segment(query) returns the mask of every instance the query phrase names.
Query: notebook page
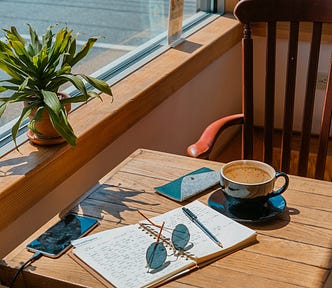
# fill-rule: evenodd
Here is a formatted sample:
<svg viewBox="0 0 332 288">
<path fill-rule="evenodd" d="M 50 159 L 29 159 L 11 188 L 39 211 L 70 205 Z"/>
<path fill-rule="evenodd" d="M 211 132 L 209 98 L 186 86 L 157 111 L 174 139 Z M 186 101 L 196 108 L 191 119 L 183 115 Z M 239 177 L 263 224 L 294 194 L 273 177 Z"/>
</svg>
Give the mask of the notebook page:
<svg viewBox="0 0 332 288">
<path fill-rule="evenodd" d="M 72 252 L 107 280 L 117 287 L 123 287 L 127 288 L 134 287 L 141 287 L 168 277 L 177 273 L 187 267 L 193 266 L 193 261 L 183 257 L 177 257 L 170 255 L 167 259 L 162 269 L 157 269 L 151 273 L 146 266 L 146 251 L 149 245 L 155 241 L 151 236 L 139 228 L 139 225 L 131 225 L 110 230 L 102 236 L 90 241 L 73 243 L 74 248 Z"/>
<path fill-rule="evenodd" d="M 175 226 L 180 223 L 184 224 L 188 227 L 190 234 L 190 240 L 188 246 L 188 252 L 195 255 L 198 259 L 210 255 L 217 253 L 222 253 L 222 251 L 228 250 L 232 247 L 256 235 L 255 231 L 221 214 L 210 207 L 197 200 L 184 206 L 191 210 L 198 218 L 198 220 L 222 243 L 223 248 L 214 243 L 205 233 L 184 214 L 181 207 L 170 211 L 161 215 L 152 218 L 151 220 L 157 224 L 159 224 L 165 221 L 165 227 L 162 233 L 167 237 L 171 237 L 171 233 Z"/>
</svg>

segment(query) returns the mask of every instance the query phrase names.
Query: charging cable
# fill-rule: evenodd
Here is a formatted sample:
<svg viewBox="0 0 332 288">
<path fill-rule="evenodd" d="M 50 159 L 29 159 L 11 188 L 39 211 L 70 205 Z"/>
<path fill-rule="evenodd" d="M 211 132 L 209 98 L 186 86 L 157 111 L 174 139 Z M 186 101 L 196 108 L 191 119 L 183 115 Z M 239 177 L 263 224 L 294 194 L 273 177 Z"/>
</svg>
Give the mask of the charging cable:
<svg viewBox="0 0 332 288">
<path fill-rule="evenodd" d="M 22 265 L 16 272 L 10 284 L 9 288 L 13 288 L 19 274 L 28 266 L 43 256 L 44 255 L 40 252 L 36 252 L 30 259 L 23 264 Z"/>
</svg>

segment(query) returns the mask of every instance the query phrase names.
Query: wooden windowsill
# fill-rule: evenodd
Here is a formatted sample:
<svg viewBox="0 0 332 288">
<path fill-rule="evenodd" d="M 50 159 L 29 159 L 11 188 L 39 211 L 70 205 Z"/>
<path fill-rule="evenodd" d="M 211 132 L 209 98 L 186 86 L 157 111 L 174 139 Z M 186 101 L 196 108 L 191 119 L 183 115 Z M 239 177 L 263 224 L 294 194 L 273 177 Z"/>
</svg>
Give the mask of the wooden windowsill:
<svg viewBox="0 0 332 288">
<path fill-rule="evenodd" d="M 20 146 L 20 151 L 13 150 L 0 158 L 0 209 L 1 213 L 0 222 L 0 230 L 8 225 L 36 203 L 115 140 L 133 125 L 224 53 L 240 41 L 241 37 L 241 25 L 231 15 L 225 15 L 217 19 L 191 36 L 177 47 L 169 50 L 113 86 L 114 100 L 112 104 L 110 97 L 103 95 L 103 103 L 96 99 L 89 102 L 70 114 L 70 121 L 75 132 L 78 136 L 77 146 L 73 148 L 66 144 L 53 147 L 46 147 L 34 146 L 27 142 Z"/>
</svg>

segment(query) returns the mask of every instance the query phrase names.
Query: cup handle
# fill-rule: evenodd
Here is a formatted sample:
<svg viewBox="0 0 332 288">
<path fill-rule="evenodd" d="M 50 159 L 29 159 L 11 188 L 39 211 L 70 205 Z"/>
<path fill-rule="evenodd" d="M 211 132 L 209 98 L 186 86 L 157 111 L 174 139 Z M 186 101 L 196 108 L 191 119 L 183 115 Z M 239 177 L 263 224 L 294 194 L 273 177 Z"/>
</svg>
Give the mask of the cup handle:
<svg viewBox="0 0 332 288">
<path fill-rule="evenodd" d="M 284 172 L 280 172 L 276 171 L 276 176 L 275 176 L 276 178 L 281 177 L 282 177 L 286 180 L 285 181 L 284 185 L 277 190 L 276 191 L 272 191 L 272 197 L 275 196 L 282 194 L 288 187 L 289 183 L 289 179 L 287 174 Z"/>
</svg>

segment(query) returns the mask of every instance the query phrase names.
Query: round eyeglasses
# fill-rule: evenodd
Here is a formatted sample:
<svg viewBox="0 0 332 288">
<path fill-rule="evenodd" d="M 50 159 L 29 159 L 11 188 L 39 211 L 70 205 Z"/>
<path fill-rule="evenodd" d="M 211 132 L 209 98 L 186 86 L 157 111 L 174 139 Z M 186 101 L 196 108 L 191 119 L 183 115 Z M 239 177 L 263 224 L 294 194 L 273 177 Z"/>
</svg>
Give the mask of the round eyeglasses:
<svg viewBox="0 0 332 288">
<path fill-rule="evenodd" d="M 151 269 L 157 269 L 161 267 L 165 262 L 167 258 L 167 250 L 164 244 L 165 238 L 161 236 L 164 228 L 165 222 L 163 222 L 161 226 L 154 223 L 143 214 L 139 211 L 138 211 L 150 224 L 156 227 L 160 228 L 156 241 L 156 242 L 151 243 L 146 252 L 146 256 L 147 266 Z M 188 228 L 183 224 L 177 224 L 172 232 L 171 239 L 171 244 L 174 249 L 180 252 L 184 250 L 188 243 L 190 239 L 190 234 Z"/>
</svg>

